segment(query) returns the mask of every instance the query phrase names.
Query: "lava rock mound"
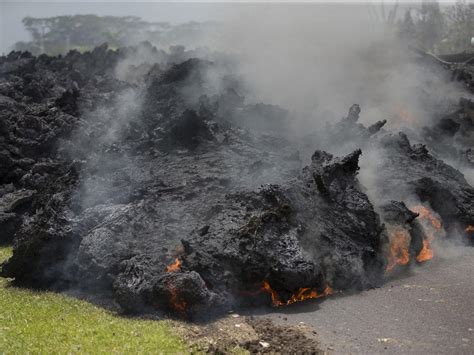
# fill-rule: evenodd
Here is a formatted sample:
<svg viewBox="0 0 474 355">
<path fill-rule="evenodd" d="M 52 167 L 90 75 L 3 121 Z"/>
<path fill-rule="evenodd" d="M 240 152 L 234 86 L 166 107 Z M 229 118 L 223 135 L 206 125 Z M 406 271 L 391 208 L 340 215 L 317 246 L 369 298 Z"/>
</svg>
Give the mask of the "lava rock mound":
<svg viewBox="0 0 474 355">
<path fill-rule="evenodd" d="M 461 230 L 474 223 L 474 192 L 461 173 L 432 156 L 423 145 L 411 145 L 407 136 L 384 133 L 385 119 L 367 127 L 358 123 L 360 106 L 352 106 L 346 118 L 326 131 L 327 141 L 345 141 L 351 149 L 338 157 L 318 149 L 304 165 L 294 141 L 283 133 L 290 124 L 290 113 L 280 107 L 248 101 L 238 78 L 229 78 L 221 62 L 190 57 L 185 51 L 180 58 L 159 52 L 160 61 L 131 66 L 124 65 L 141 50 L 130 48 L 113 51 L 103 45 L 88 53 L 71 52 L 63 57 L 38 56 L 16 52 L 0 58 L 0 154 L 0 243 L 14 243 L 13 257 L 2 266 L 1 273 L 21 285 L 99 295 L 128 312 L 172 313 L 189 317 L 207 315 L 249 305 L 286 305 L 306 299 L 323 297 L 336 290 L 376 287 L 384 280 L 391 227 L 400 225 L 411 234 L 410 253 L 417 256 L 427 239 L 417 221 L 418 214 L 406 208 L 414 197 L 430 205 L 441 217 L 446 230 Z M 374 184 L 369 195 L 358 179 L 361 150 L 371 152 L 375 148 L 383 157 L 375 163 Z M 373 191 L 384 198 L 370 201 Z M 457 126 L 444 125 L 447 131 L 455 131 Z"/>
</svg>

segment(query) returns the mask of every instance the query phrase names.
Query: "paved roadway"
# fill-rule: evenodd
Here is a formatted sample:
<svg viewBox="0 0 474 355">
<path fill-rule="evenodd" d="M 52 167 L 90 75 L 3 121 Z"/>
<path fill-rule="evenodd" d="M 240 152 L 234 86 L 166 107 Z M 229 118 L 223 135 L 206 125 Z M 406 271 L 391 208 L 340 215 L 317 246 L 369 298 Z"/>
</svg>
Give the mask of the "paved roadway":
<svg viewBox="0 0 474 355">
<path fill-rule="evenodd" d="M 465 247 L 451 251 L 450 256 L 436 258 L 427 264 L 413 269 L 388 282 L 381 288 L 350 295 L 338 295 L 330 297 L 323 301 L 305 302 L 264 315 L 284 323 L 296 323 L 303 322 L 314 327 L 318 334 L 324 348 L 333 353 L 377 354 L 381 353 L 474 354 L 474 248 Z"/>
</svg>

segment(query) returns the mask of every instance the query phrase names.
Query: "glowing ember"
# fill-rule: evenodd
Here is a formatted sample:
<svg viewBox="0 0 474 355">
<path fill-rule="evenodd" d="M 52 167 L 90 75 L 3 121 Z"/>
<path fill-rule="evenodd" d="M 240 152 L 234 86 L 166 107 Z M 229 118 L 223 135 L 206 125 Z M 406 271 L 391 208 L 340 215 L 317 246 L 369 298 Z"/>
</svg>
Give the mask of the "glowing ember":
<svg viewBox="0 0 474 355">
<path fill-rule="evenodd" d="M 474 233 L 474 226 L 470 225 L 469 224 L 467 228 L 466 226 L 465 232 L 468 233 Z"/>
<path fill-rule="evenodd" d="M 397 229 L 392 233 L 390 243 L 390 253 L 388 257 L 388 262 L 386 270 L 390 272 L 397 265 L 406 265 L 410 262 L 409 251 L 409 247 L 411 239 L 410 234 L 404 229 Z"/>
<path fill-rule="evenodd" d="M 301 288 L 294 294 L 285 302 L 280 300 L 278 294 L 272 289 L 270 285 L 267 281 L 263 281 L 262 290 L 265 292 L 270 294 L 272 299 L 272 305 L 275 307 L 284 306 L 303 301 L 309 299 L 315 299 L 327 296 L 332 294 L 333 290 L 330 286 L 326 286 L 326 287 L 322 293 L 318 293 L 315 288 Z"/>
<path fill-rule="evenodd" d="M 166 271 L 169 272 L 175 272 L 180 271 L 181 267 L 181 262 L 177 257 L 174 262 L 171 264 L 167 266 Z"/>
<path fill-rule="evenodd" d="M 184 313 L 186 309 L 186 302 L 179 300 L 178 293 L 176 289 L 177 288 L 171 287 L 170 290 L 171 296 L 169 301 L 173 309 L 180 313 Z"/>
</svg>

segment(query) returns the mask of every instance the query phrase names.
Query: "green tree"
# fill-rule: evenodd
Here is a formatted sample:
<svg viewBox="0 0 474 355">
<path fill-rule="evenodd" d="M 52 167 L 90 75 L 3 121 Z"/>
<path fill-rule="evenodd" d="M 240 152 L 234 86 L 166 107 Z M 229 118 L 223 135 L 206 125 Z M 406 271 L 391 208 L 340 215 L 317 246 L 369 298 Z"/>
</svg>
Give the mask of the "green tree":
<svg viewBox="0 0 474 355">
<path fill-rule="evenodd" d="M 96 46 L 106 42 L 112 47 L 118 47 L 126 45 L 127 40 L 156 26 L 156 24 L 146 22 L 137 17 L 130 16 L 124 17 L 119 17 L 107 16 L 101 17 L 94 15 L 76 15 L 74 16 L 62 16 L 47 18 L 37 18 L 27 17 L 23 19 L 23 23 L 27 31 L 31 34 L 32 40 L 26 47 L 35 54 L 42 53 L 57 54 L 66 52 L 71 49 L 88 50 Z M 25 49 L 25 43 L 17 43 L 16 49 Z"/>
</svg>

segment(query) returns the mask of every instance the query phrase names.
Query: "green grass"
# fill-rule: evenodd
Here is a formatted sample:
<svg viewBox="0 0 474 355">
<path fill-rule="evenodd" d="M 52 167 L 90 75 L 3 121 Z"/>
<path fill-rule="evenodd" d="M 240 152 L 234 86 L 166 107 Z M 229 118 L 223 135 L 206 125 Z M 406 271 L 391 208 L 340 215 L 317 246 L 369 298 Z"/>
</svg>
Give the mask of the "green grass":
<svg viewBox="0 0 474 355">
<path fill-rule="evenodd" d="M 180 338 L 175 335 L 169 322 L 126 318 L 120 316 L 84 301 L 63 295 L 49 292 L 38 292 L 10 286 L 8 280 L 0 278 L 0 354 L 5 353 L 105 353 L 183 353 L 189 350 Z M 11 248 L 0 247 L 0 262 L 8 258 L 11 253 Z"/>
<path fill-rule="evenodd" d="M 0 263 L 1 263 L 7 259 L 12 255 L 12 247 L 10 247 L 0 246 Z"/>
</svg>

